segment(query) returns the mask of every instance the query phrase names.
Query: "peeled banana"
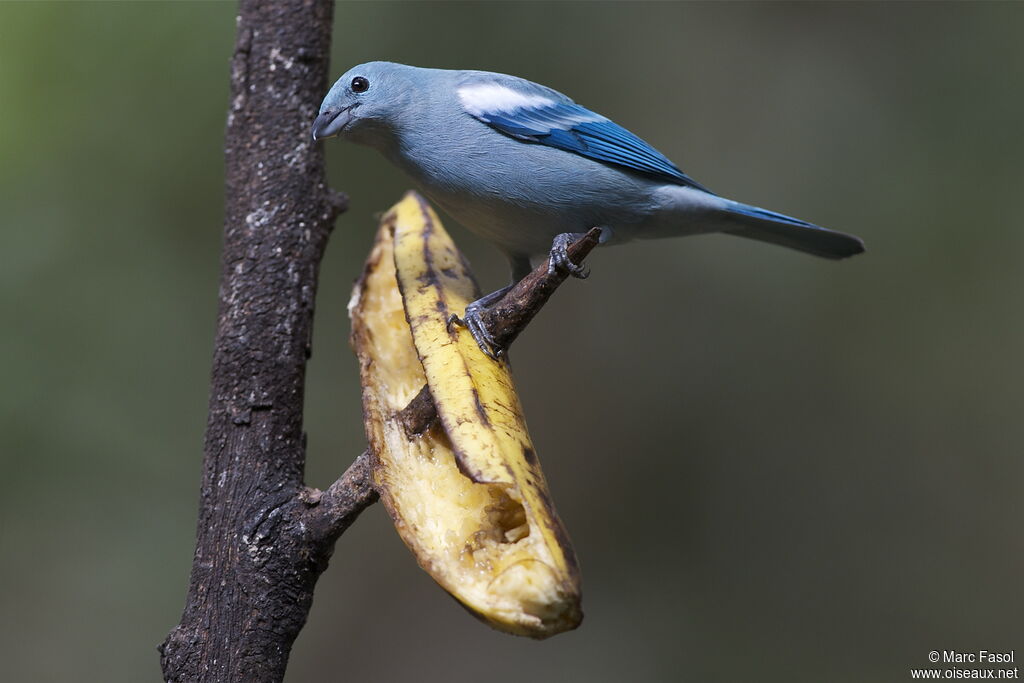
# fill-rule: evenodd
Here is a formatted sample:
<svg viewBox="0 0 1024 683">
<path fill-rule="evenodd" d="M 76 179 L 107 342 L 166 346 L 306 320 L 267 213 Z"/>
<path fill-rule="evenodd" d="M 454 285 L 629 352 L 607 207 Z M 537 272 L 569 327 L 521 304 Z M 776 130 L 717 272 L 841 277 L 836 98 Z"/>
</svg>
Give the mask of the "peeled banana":
<svg viewBox="0 0 1024 683">
<path fill-rule="evenodd" d="M 477 297 L 477 288 L 466 263 L 431 208 L 416 193 L 409 193 L 384 216 L 370 255 L 349 304 L 353 345 L 360 362 L 364 419 L 372 456 L 374 484 L 402 539 L 428 573 L 471 612 L 501 631 L 542 639 L 580 625 L 580 574 L 568 537 L 555 512 L 516 395 L 506 359 L 496 361 L 484 355 L 466 329 L 448 325 L 449 313 L 462 314 L 466 305 Z M 403 411 L 427 384 L 438 418 L 418 434 L 411 431 Z"/>
</svg>

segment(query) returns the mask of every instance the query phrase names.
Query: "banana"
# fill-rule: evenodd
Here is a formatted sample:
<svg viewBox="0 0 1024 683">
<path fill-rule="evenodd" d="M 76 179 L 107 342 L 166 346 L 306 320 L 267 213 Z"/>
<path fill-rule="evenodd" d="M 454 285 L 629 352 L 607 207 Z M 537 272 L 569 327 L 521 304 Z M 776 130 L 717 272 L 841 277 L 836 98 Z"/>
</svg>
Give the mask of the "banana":
<svg viewBox="0 0 1024 683">
<path fill-rule="evenodd" d="M 353 346 L 360 361 L 364 419 L 372 456 L 374 483 L 402 539 L 427 573 L 474 614 L 501 631 L 540 639 L 577 627 L 581 620 L 579 571 L 569 539 L 554 509 L 516 395 L 507 360 L 495 361 L 484 355 L 466 329 L 447 326 L 449 313 L 462 313 L 478 292 L 468 266 L 431 208 L 416 193 L 409 193 L 383 217 L 374 245 L 349 305 Z M 420 434 L 411 434 L 402 412 L 427 384 L 439 417 Z"/>
</svg>

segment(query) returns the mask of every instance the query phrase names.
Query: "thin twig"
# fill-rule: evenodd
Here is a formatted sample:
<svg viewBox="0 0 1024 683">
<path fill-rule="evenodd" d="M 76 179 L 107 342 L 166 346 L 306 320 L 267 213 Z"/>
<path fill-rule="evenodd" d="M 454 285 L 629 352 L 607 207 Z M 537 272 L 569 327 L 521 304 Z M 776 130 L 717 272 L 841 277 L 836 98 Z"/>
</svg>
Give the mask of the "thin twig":
<svg viewBox="0 0 1024 683">
<path fill-rule="evenodd" d="M 507 348 L 518 336 L 546 303 L 555 290 L 568 278 L 569 274 L 562 269 L 549 270 L 550 259 L 547 259 L 511 288 L 504 297 L 487 309 L 482 316 L 484 324 L 500 347 Z M 410 435 L 422 434 L 437 420 L 437 411 L 428 387 L 424 385 L 418 393 L 400 413 L 400 418 L 405 426 L 406 433 Z M 569 260 L 576 265 L 581 265 L 586 256 L 599 244 L 601 229 L 596 227 L 567 246 Z"/>
<path fill-rule="evenodd" d="M 559 267 L 549 272 L 550 258 L 546 260 L 521 280 L 500 300 L 488 308 L 482 315 L 482 321 L 499 347 L 506 348 L 512 343 L 544 305 L 556 289 L 569 277 L 569 273 Z M 586 256 L 600 243 L 601 228 L 594 227 L 583 236 L 568 245 L 567 250 L 570 261 L 576 265 L 581 265 Z"/>
</svg>

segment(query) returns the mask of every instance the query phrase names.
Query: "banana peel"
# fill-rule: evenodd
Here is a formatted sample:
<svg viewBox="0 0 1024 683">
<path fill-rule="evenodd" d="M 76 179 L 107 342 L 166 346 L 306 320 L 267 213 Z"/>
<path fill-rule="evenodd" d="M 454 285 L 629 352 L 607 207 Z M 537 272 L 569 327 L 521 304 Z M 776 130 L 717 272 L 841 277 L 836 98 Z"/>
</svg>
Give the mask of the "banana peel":
<svg viewBox="0 0 1024 683">
<path fill-rule="evenodd" d="M 371 451 L 373 482 L 400 535 L 423 569 L 472 613 L 500 631 L 541 639 L 577 627 L 582 619 L 579 569 L 567 535 L 556 513 L 527 430 L 506 359 L 496 361 L 484 355 L 466 329 L 447 326 L 450 313 L 462 313 L 479 292 L 466 263 L 434 212 L 419 195 L 410 192 L 384 216 L 370 255 L 349 304 L 353 347 L 360 361 L 364 420 Z M 427 384 L 439 417 L 418 434 L 410 432 L 403 411 Z"/>
</svg>

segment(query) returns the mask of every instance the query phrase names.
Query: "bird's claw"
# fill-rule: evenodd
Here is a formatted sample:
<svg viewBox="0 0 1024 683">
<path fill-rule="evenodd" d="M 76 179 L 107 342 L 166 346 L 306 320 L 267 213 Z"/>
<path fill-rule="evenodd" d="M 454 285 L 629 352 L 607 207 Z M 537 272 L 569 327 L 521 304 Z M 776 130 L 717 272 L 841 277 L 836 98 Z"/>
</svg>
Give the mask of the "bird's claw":
<svg viewBox="0 0 1024 683">
<path fill-rule="evenodd" d="M 461 318 L 455 314 L 449 315 L 446 321 L 449 333 L 455 324 L 467 329 L 485 355 L 493 359 L 497 360 L 507 353 L 507 347 L 500 344 L 484 322 L 484 312 L 492 305 L 500 301 L 514 285 L 511 285 L 491 293 L 467 305 L 465 312 Z M 548 273 L 552 275 L 560 271 L 582 280 L 589 276 L 590 270 L 587 265 L 573 263 L 568 254 L 568 245 L 584 234 L 562 233 L 555 237 L 549 254 Z M 528 261 L 524 264 L 528 267 Z"/>
<path fill-rule="evenodd" d="M 506 349 L 498 344 L 482 320 L 482 312 L 487 307 L 480 305 L 478 301 L 469 304 L 462 318 L 455 314 L 451 314 L 447 320 L 449 332 L 453 324 L 466 328 L 470 333 L 484 354 L 495 360 L 499 359 L 505 353 Z"/>
<path fill-rule="evenodd" d="M 567 250 L 568 245 L 580 236 L 573 233 L 561 233 L 554 238 L 549 255 L 548 274 L 553 275 L 556 271 L 561 270 L 576 278 L 585 279 L 590 276 L 590 268 L 585 264 L 574 264 L 569 257 Z"/>
</svg>

